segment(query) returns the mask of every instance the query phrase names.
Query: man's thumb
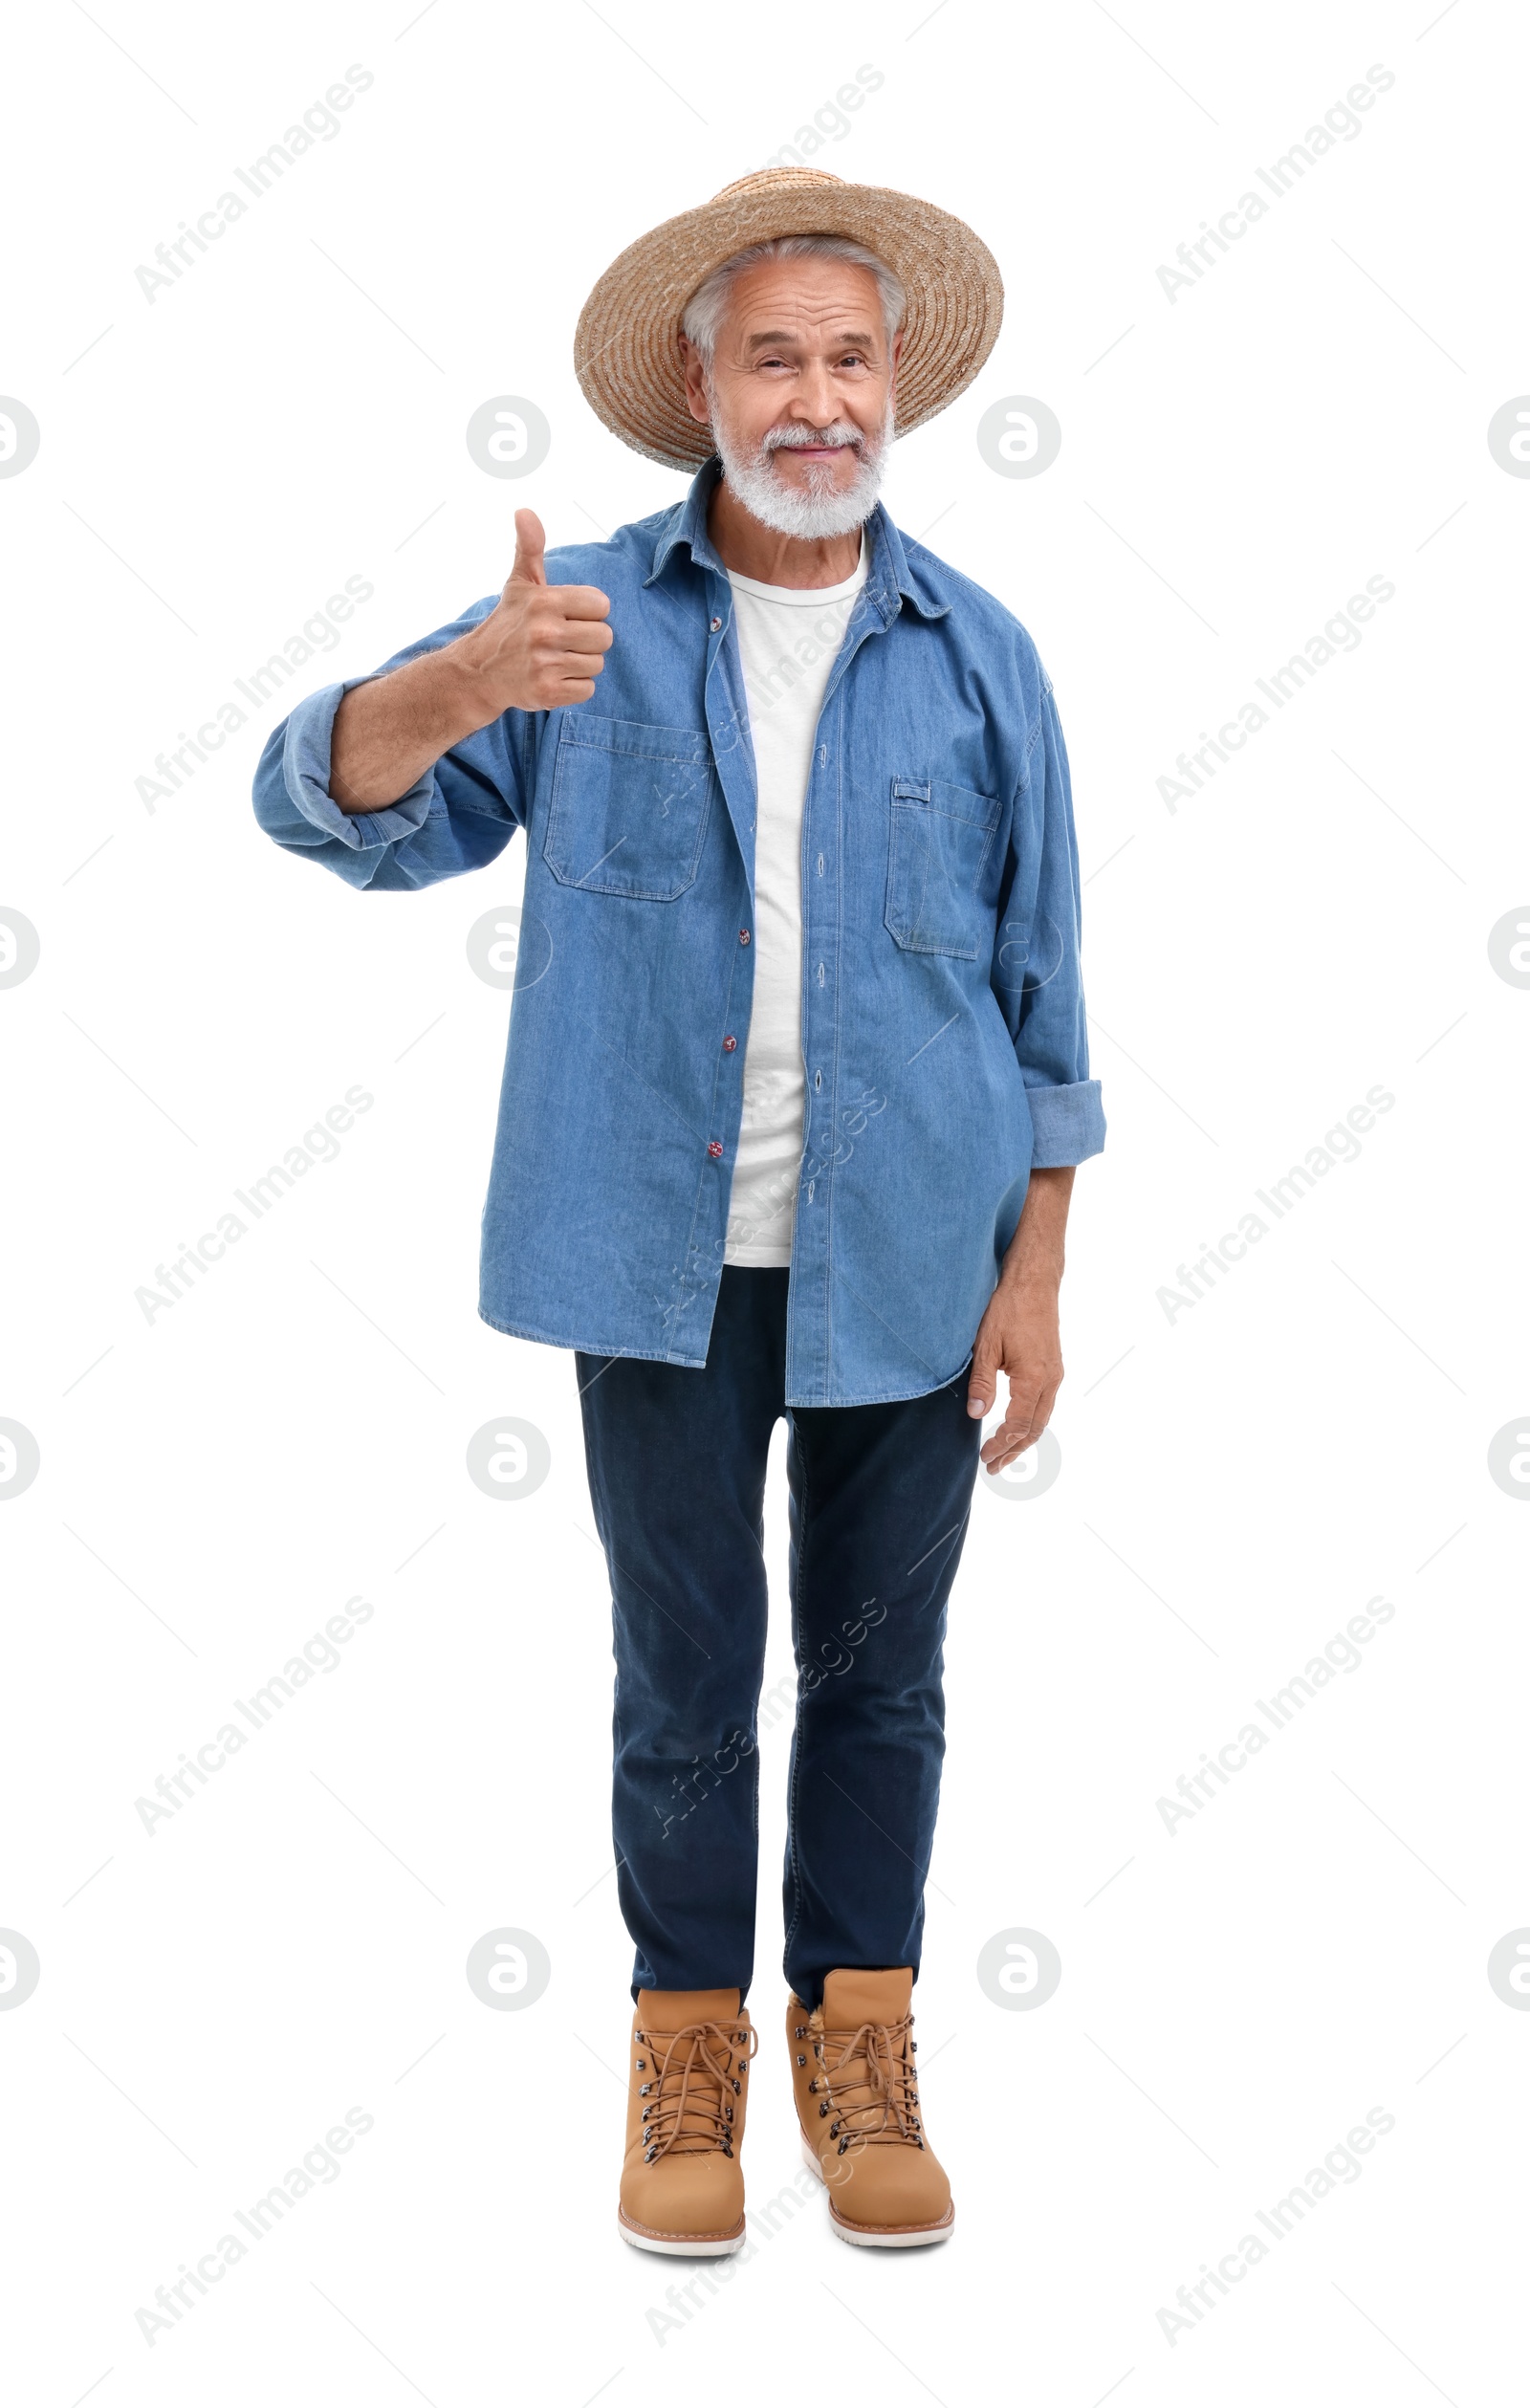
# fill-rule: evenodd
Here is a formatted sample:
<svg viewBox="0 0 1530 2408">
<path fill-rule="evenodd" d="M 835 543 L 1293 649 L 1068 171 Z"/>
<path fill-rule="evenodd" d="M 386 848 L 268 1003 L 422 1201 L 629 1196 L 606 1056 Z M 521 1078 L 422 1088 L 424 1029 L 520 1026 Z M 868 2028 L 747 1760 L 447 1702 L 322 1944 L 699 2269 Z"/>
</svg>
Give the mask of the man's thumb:
<svg viewBox="0 0 1530 2408">
<path fill-rule="evenodd" d="M 996 1390 L 997 1353 L 981 1343 L 975 1348 L 969 1377 L 967 1405 L 970 1417 L 983 1418 L 994 1404 Z"/>
<path fill-rule="evenodd" d="M 515 512 L 516 548 L 509 582 L 543 585 L 547 583 L 544 565 L 545 535 L 539 517 L 528 508 Z"/>
</svg>

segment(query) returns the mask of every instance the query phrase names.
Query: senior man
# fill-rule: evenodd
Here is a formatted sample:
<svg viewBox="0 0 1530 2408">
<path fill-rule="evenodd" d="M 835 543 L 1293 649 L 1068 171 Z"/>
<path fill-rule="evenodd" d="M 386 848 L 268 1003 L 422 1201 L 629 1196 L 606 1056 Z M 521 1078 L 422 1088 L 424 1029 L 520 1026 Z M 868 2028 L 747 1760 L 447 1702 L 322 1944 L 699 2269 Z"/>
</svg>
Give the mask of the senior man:
<svg viewBox="0 0 1530 2408">
<path fill-rule="evenodd" d="M 528 853 L 516 984 L 482 1245 L 481 1314 L 495 1329 L 575 1350 L 591 1494 L 612 1584 L 616 1663 L 614 1826 L 621 1906 L 637 1953 L 620 2231 L 639 2247 L 718 2255 L 740 2245 L 757 1843 L 756 1709 L 767 1631 L 761 1505 L 773 1425 L 787 1418 L 792 1630 L 798 1674 L 784 1881 L 787 2041 L 804 2150 L 843 2240 L 892 2247 L 944 2240 L 953 2225 L 950 2184 L 926 2136 L 910 2025 L 943 1751 L 942 1637 L 979 1460 L 995 1472 L 1041 1434 L 1061 1376 L 1057 1306 L 1073 1168 L 1104 1142 L 1098 1085 L 1089 1079 L 1079 963 L 1079 883 L 1067 761 L 1052 690 L 1029 636 L 1003 606 L 895 529 L 877 496 L 891 435 L 932 417 L 973 381 L 996 339 L 1003 296 L 992 254 L 962 222 L 907 195 L 785 167 L 752 176 L 631 245 L 599 281 L 579 318 L 575 365 L 597 415 L 640 453 L 698 471 L 686 499 L 599 542 L 545 550 L 537 517 L 522 510 L 507 584 L 375 673 L 316 693 L 272 734 L 255 783 L 261 825 L 362 889 L 407 889 L 485 865 L 522 826 Z M 979 1447 L 1002 1368 L 1008 1411 Z"/>
</svg>

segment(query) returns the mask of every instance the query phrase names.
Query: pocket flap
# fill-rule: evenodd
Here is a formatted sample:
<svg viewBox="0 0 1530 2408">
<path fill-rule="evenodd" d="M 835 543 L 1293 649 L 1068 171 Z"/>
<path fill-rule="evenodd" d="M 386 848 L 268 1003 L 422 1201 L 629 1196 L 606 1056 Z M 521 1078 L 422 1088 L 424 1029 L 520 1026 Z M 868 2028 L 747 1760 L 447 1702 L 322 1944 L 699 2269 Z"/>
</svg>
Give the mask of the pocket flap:
<svg viewBox="0 0 1530 2408">
<path fill-rule="evenodd" d="M 921 804 L 943 815 L 989 830 L 997 825 L 1002 807 L 1000 800 L 952 783 L 931 778 L 923 779 L 896 777 L 892 780 L 892 797 L 895 801 Z"/>
<path fill-rule="evenodd" d="M 645 758 L 692 763 L 710 761 L 710 740 L 706 730 L 678 729 L 593 716 L 581 710 L 569 712 L 562 721 L 559 740 L 562 747 L 582 748 Z"/>
</svg>

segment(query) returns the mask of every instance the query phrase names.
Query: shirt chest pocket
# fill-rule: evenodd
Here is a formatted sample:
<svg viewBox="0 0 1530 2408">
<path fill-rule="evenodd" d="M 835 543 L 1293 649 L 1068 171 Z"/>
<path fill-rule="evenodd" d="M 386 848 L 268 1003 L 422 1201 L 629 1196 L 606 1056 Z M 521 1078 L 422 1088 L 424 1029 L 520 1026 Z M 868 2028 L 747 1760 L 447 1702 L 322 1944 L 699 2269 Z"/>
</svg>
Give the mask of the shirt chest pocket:
<svg viewBox="0 0 1530 2408">
<path fill-rule="evenodd" d="M 581 711 L 562 718 L 542 855 L 558 882 L 595 893 L 655 901 L 672 901 L 695 882 L 714 785 L 710 743 L 705 732 L 595 717 Z"/>
<path fill-rule="evenodd" d="M 898 944 L 907 950 L 974 959 L 993 943 L 992 917 L 982 894 L 1001 812 L 999 800 L 937 779 L 896 778 L 892 779 L 885 924 Z"/>
</svg>

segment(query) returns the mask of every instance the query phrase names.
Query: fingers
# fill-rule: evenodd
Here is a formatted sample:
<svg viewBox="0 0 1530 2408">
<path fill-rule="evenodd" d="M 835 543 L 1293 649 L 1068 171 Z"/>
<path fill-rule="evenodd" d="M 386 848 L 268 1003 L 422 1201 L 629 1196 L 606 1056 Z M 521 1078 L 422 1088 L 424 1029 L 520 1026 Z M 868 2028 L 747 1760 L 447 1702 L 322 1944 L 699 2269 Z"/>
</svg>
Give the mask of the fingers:
<svg viewBox="0 0 1530 2408">
<path fill-rule="evenodd" d="M 980 1449 L 980 1460 L 990 1473 L 996 1472 L 1036 1443 L 1049 1423 L 1060 1380 L 1039 1390 L 1016 1390 L 1013 1383 L 1004 1421 Z"/>
<path fill-rule="evenodd" d="M 514 564 L 501 595 L 506 600 L 517 595 L 524 601 L 532 588 L 540 588 L 544 599 L 536 605 L 557 613 L 559 618 L 592 627 L 609 619 L 610 600 L 601 589 L 573 584 L 549 584 L 545 573 L 545 561 L 539 539 L 539 523 L 533 513 L 517 513 L 517 528 L 522 517 L 538 529 L 538 541 L 536 553 L 529 553 L 518 538 Z"/>
<path fill-rule="evenodd" d="M 536 711 L 553 710 L 590 699 L 596 690 L 594 682 L 604 667 L 601 657 L 581 654 L 556 654 L 537 662 L 524 695 L 523 707 Z"/>
<path fill-rule="evenodd" d="M 1016 1401 L 1013 1396 L 1004 1421 L 980 1449 L 980 1461 L 990 1473 L 1000 1468 L 1033 1442 L 1031 1434 L 1032 1404 L 1030 1399 Z"/>
<path fill-rule="evenodd" d="M 609 599 L 601 589 L 571 584 L 558 586 L 555 589 L 566 617 L 585 621 L 606 620 L 610 610 Z"/>
<path fill-rule="evenodd" d="M 545 533 L 536 513 L 527 508 L 515 512 L 516 546 L 514 563 L 508 583 L 546 585 L 545 563 Z"/>
<path fill-rule="evenodd" d="M 1001 1472 L 1033 1445 L 1039 1433 L 1030 1435 L 1011 1432 L 1007 1424 L 981 1448 L 979 1458 L 984 1470 L 992 1476 Z"/>
<path fill-rule="evenodd" d="M 519 580 L 513 575 L 501 591 L 501 605 L 526 632 L 529 641 L 555 642 L 567 647 L 601 651 L 609 648 L 615 635 L 606 623 L 610 607 L 608 599 L 597 589 Z M 522 560 L 517 550 L 517 567 Z"/>
<path fill-rule="evenodd" d="M 537 667 L 540 673 L 555 680 L 587 683 L 601 676 L 604 666 L 602 657 L 579 651 L 553 652 L 538 660 Z"/>
<path fill-rule="evenodd" d="M 602 654 L 610 648 L 614 640 L 612 629 L 602 622 L 588 618 L 574 618 L 557 623 L 549 640 L 567 651 L 597 655 Z M 561 592 L 555 587 L 552 592 Z"/>
<path fill-rule="evenodd" d="M 548 582 L 543 524 L 533 510 L 515 512 L 516 545 L 513 569 L 502 589 L 498 604 L 478 639 L 478 665 L 498 706 L 543 711 L 589 700 L 613 640 L 609 597 L 597 587 Z"/>
</svg>

